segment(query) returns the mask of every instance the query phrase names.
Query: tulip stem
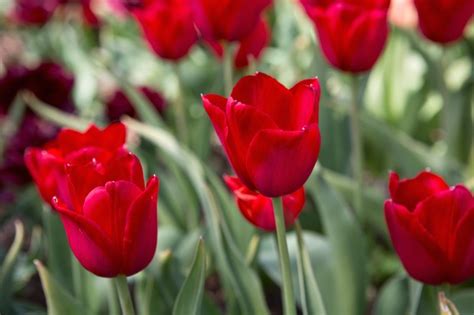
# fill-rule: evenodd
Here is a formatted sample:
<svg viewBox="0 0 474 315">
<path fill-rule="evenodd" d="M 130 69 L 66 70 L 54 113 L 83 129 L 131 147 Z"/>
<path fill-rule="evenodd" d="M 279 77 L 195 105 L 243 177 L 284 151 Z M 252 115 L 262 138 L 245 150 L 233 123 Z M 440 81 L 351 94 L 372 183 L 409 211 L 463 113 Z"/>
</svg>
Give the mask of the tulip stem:
<svg viewBox="0 0 474 315">
<path fill-rule="evenodd" d="M 283 206 L 281 197 L 273 198 L 273 203 L 276 227 L 277 239 L 278 246 L 280 259 L 280 265 L 282 276 L 282 289 L 283 297 L 284 315 L 296 315 L 296 312 L 294 296 L 292 280 L 290 268 L 290 264 L 289 255 L 286 237 L 286 232 Z"/>
<path fill-rule="evenodd" d="M 227 43 L 223 45 L 223 76 L 225 93 L 227 96 L 231 93 L 233 85 L 233 68 L 232 51 L 232 47 L 230 43 Z"/>
<path fill-rule="evenodd" d="M 352 162 L 353 174 L 356 184 L 353 197 L 354 205 L 356 212 L 362 211 L 362 196 L 363 174 L 363 145 L 360 124 L 360 111 L 358 99 L 358 89 L 359 91 L 358 79 L 356 76 L 352 76 L 351 92 L 352 96 L 350 115 L 350 121 L 352 153 Z"/>
<path fill-rule="evenodd" d="M 123 315 L 135 315 L 135 313 L 130 293 L 128 288 L 127 279 L 124 275 L 120 275 L 113 279 L 113 280 L 117 289 L 119 297 L 121 307 Z"/>
</svg>

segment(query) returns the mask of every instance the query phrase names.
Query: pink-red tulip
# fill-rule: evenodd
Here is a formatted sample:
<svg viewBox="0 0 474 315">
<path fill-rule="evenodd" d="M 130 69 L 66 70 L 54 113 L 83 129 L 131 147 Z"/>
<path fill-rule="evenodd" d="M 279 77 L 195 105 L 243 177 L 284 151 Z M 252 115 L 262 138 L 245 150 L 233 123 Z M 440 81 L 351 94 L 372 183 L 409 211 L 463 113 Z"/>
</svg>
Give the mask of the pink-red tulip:
<svg viewBox="0 0 474 315">
<path fill-rule="evenodd" d="M 388 9 L 390 4 L 390 0 L 300 0 L 304 7 L 308 15 L 315 24 L 319 39 L 320 45 L 325 56 L 329 62 L 335 67 L 343 71 L 354 73 L 366 71 L 371 69 L 381 54 L 385 45 L 389 30 L 387 19 Z"/>
<path fill-rule="evenodd" d="M 200 31 L 207 40 L 220 41 L 220 40 L 231 41 L 236 41 L 241 40 L 249 35 L 257 27 L 263 11 L 272 4 L 272 0 L 196 0 L 197 4 L 195 7 L 195 17 L 196 23 Z"/>
<path fill-rule="evenodd" d="M 262 73 L 258 73 L 254 75 L 242 78 L 236 85 L 228 98 L 216 95 L 206 95 L 202 97 L 204 106 L 223 145 L 230 161 L 238 177 L 250 190 L 255 190 L 268 197 L 275 197 L 289 194 L 302 187 L 311 173 L 319 155 L 320 143 L 320 136 L 318 121 L 320 90 L 319 81 L 315 78 L 302 81 L 298 83 L 292 88 L 288 89 L 270 76 Z"/>
<path fill-rule="evenodd" d="M 17 22 L 23 24 L 42 25 L 49 21 L 49 20 L 54 13 L 57 8 L 60 4 L 60 0 L 16 0 L 13 10 L 11 14 L 13 19 Z"/>
<path fill-rule="evenodd" d="M 234 64 L 236 68 L 243 68 L 248 66 L 251 59 L 258 60 L 265 47 L 269 44 L 271 35 L 269 26 L 265 20 L 261 19 L 256 28 L 246 37 L 240 41 L 238 47 L 237 52 L 234 59 Z"/>
<path fill-rule="evenodd" d="M 255 191 L 253 191 L 248 188 L 236 177 L 225 176 L 224 179 L 227 185 L 234 195 L 239 209 L 242 214 L 250 223 L 259 228 L 268 231 L 275 231 L 276 227 L 272 199 L 264 196 Z M 298 217 L 303 208 L 305 201 L 305 194 L 304 189 L 302 186 L 301 188 L 290 194 L 282 196 L 285 223 L 287 227 L 291 226 Z"/>
<path fill-rule="evenodd" d="M 134 14 L 142 29 L 144 36 L 152 49 L 159 56 L 164 59 L 177 60 L 187 55 L 190 50 L 198 39 L 198 34 L 195 26 L 194 17 L 194 12 L 190 0 L 157 0 L 141 9 L 134 10 Z"/>
<path fill-rule="evenodd" d="M 470 0 L 458 0 L 454 1 L 438 0 L 414 0 L 418 14 L 419 26 L 425 37 L 435 42 L 443 44 L 448 44 L 454 42 L 462 37 L 466 26 L 474 14 L 474 1 Z"/>
<path fill-rule="evenodd" d="M 474 197 L 468 189 L 461 185 L 449 187 L 440 176 L 425 170 L 414 178 L 400 180 L 398 175 L 393 172 L 390 176 L 389 187 L 391 198 L 385 202 L 385 216 L 392 241 L 395 249 L 409 275 L 419 281 L 429 284 L 436 285 L 444 283 L 457 284 L 474 277 Z"/>
</svg>

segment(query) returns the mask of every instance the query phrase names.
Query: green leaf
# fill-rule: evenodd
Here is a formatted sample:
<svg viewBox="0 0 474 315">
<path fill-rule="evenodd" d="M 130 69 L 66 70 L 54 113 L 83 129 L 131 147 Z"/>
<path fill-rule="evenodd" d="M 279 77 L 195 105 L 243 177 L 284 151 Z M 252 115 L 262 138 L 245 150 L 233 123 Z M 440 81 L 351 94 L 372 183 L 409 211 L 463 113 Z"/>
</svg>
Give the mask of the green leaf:
<svg viewBox="0 0 474 315">
<path fill-rule="evenodd" d="M 321 175 L 311 176 L 308 191 L 316 202 L 322 219 L 324 228 L 332 247 L 335 260 L 336 275 L 334 279 L 338 294 L 337 310 L 336 314 L 364 314 L 366 297 L 365 295 L 368 278 L 366 267 L 367 265 L 366 242 L 361 228 L 343 199 L 324 179 Z"/>
<path fill-rule="evenodd" d="M 173 315 L 191 315 L 200 313 L 200 306 L 202 301 L 204 286 L 206 267 L 206 254 L 203 240 L 201 239 L 198 244 L 193 264 L 191 270 L 180 291 L 174 305 Z"/>
<path fill-rule="evenodd" d="M 1 265 L 0 270 L 0 301 L 0 305 L 7 302 L 8 298 L 11 294 L 11 289 L 12 273 L 24 239 L 24 228 L 23 224 L 19 221 L 15 221 L 15 237 L 11 246 L 4 260 Z M 0 310 L 3 308 L 0 306 Z"/>
<path fill-rule="evenodd" d="M 409 298 L 408 294 L 409 290 L 409 286 L 408 279 L 403 276 L 397 275 L 390 279 L 382 288 L 377 298 L 374 308 L 374 315 L 393 315 L 408 314 L 409 302 Z M 414 313 L 409 315 L 415 315 Z"/>
<path fill-rule="evenodd" d="M 48 310 L 48 315 L 62 315 L 66 314 L 71 315 L 79 315 L 90 314 L 75 298 L 54 279 L 47 269 L 40 261 L 36 260 L 34 262 L 36 266 L 39 273 L 43 289 L 46 299 Z"/>
</svg>

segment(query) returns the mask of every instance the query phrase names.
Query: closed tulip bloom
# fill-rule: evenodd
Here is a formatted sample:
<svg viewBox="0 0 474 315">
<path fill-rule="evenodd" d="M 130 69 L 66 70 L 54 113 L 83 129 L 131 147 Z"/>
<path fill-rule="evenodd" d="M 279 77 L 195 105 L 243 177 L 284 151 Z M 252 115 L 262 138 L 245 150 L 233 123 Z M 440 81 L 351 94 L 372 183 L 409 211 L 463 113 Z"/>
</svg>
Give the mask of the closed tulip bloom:
<svg viewBox="0 0 474 315">
<path fill-rule="evenodd" d="M 372 68 L 381 54 L 385 45 L 389 30 L 387 17 L 390 0 L 300 0 L 304 7 L 308 15 L 315 24 L 318 35 L 321 48 L 326 58 L 334 67 L 346 72 L 357 73 L 366 71 Z"/>
<path fill-rule="evenodd" d="M 237 41 L 249 36 L 259 23 L 262 13 L 266 8 L 272 4 L 272 0 L 196 0 L 195 13 L 195 17 L 196 23 L 200 31 L 206 39 L 220 41 L 220 40 L 233 41 Z"/>
<path fill-rule="evenodd" d="M 288 89 L 270 76 L 262 73 L 258 73 L 254 75 L 243 77 L 236 85 L 228 98 L 216 95 L 208 95 L 202 96 L 204 106 L 211 120 L 219 138 L 238 177 L 249 189 L 254 190 L 268 197 L 276 197 L 289 194 L 300 188 L 310 175 L 319 155 L 320 143 L 320 134 L 318 124 L 320 89 L 319 82 L 317 78 L 300 81 L 293 88 Z"/>
<path fill-rule="evenodd" d="M 198 36 L 193 17 L 193 10 L 189 0 L 157 0 L 144 8 L 135 10 L 135 16 L 141 27 L 145 38 L 152 49 L 156 54 L 162 58 L 172 60 L 178 60 L 187 55 L 190 50 L 197 41 Z"/>
<path fill-rule="evenodd" d="M 425 37 L 435 42 L 446 44 L 452 43 L 462 37 L 466 26 L 474 13 L 474 1 L 470 0 L 458 0 L 454 1 L 438 0 L 414 0 L 418 14 L 419 26 Z"/>
<path fill-rule="evenodd" d="M 57 197 L 53 197 L 53 206 L 60 216 L 66 232 L 70 246 L 75 256 L 84 268 L 99 276 L 106 277 L 115 277 L 119 275 L 131 276 L 145 268 L 153 258 L 156 249 L 157 237 L 157 204 L 159 180 L 156 176 L 152 176 L 146 185 L 143 179 L 143 173 L 139 160 L 131 153 L 120 151 L 105 163 L 100 163 L 93 158 L 88 161 L 84 160 L 78 163 L 67 165 L 66 170 L 72 206 Z"/>
<path fill-rule="evenodd" d="M 474 276 L 474 198 L 471 192 L 465 187 L 460 184 L 450 188 L 441 177 L 428 171 L 424 171 L 414 178 L 400 180 L 398 175 L 393 172 L 390 176 L 389 187 L 391 198 L 385 202 L 385 215 L 392 242 L 405 268 L 412 278 L 427 284 L 436 285 L 445 283 L 456 284 L 466 281 Z"/>
<path fill-rule="evenodd" d="M 62 130 L 55 140 L 51 141 L 42 148 L 29 148 L 25 153 L 25 163 L 41 195 L 45 202 L 51 203 L 53 196 L 58 196 L 61 200 L 69 205 L 73 204 L 70 194 L 65 169 L 65 164 L 72 164 L 93 159 L 100 165 L 105 164 L 120 151 L 125 151 L 124 146 L 126 139 L 126 132 L 124 124 L 113 124 L 102 130 L 99 129 L 95 126 L 91 126 L 88 130 L 83 133 L 68 129 Z M 86 178 L 87 174 L 84 174 L 84 181 Z"/>
<path fill-rule="evenodd" d="M 257 227 L 266 231 L 275 231 L 276 227 L 272 199 L 264 196 L 247 188 L 237 177 L 225 176 L 224 179 L 227 185 L 234 195 L 239 209 L 243 216 L 252 224 Z M 298 217 L 305 203 L 305 194 L 304 189 L 302 186 L 301 188 L 290 194 L 282 196 L 283 203 L 285 224 L 288 227 L 292 225 Z"/>
</svg>

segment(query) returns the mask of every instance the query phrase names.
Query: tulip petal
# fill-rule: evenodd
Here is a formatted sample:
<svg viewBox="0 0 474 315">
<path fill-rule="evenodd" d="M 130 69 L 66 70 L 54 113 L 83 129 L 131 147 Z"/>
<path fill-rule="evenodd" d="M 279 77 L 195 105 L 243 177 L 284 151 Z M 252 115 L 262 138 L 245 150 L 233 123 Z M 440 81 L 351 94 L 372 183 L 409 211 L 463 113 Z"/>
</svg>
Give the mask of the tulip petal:
<svg viewBox="0 0 474 315">
<path fill-rule="evenodd" d="M 128 210 L 124 235 L 123 240 L 123 251 L 125 259 L 123 269 L 123 273 L 129 276 L 143 269 L 149 264 L 153 257 L 156 249 L 157 239 L 157 206 L 159 183 L 159 179 L 154 175 L 148 183 L 145 191 L 138 196 L 133 202 Z"/>
<path fill-rule="evenodd" d="M 84 201 L 83 212 L 84 217 L 96 223 L 107 236 L 112 240 L 115 252 L 122 254 L 122 243 L 126 222 L 127 213 L 129 208 L 137 197 L 141 194 L 141 190 L 137 186 L 130 182 L 124 181 L 107 182 L 104 186 L 97 187 L 88 194 Z"/>
<path fill-rule="evenodd" d="M 299 131 L 263 130 L 259 132 L 251 142 L 247 155 L 247 169 L 253 183 L 258 190 L 264 195 L 270 197 L 275 197 L 285 195 L 294 192 L 303 185 L 311 173 L 318 158 L 320 146 L 320 133 L 317 125 L 313 124 L 303 130 Z"/>
<path fill-rule="evenodd" d="M 225 138 L 227 126 L 226 118 L 225 113 L 226 109 L 227 99 L 221 96 L 212 94 L 204 95 L 203 94 L 202 99 L 203 105 L 211 121 L 222 144 L 225 146 Z"/>
<path fill-rule="evenodd" d="M 474 276 L 474 197 L 470 191 L 463 186 L 457 185 L 451 192 L 452 199 L 451 208 L 456 210 L 451 210 L 451 211 L 459 214 L 460 219 L 458 219 L 455 231 L 451 231 L 451 241 L 449 251 L 454 263 L 452 268 L 451 283 L 457 283 L 462 282 Z"/>
<path fill-rule="evenodd" d="M 351 55 L 346 57 L 348 67 L 353 72 L 359 72 L 366 71 L 372 68 L 375 63 L 384 49 L 387 36 L 389 31 L 387 17 L 387 11 L 381 10 L 374 10 L 361 13 L 353 23 L 350 29 L 347 33 L 347 39 L 344 43 L 343 51 Z M 361 46 L 370 47 L 370 49 L 360 49 Z"/>
<path fill-rule="evenodd" d="M 254 75 L 243 77 L 235 86 L 231 94 L 232 99 L 244 104 L 256 107 L 260 112 L 267 114 L 282 130 L 287 125 L 287 116 L 291 109 L 291 102 L 292 96 L 289 90 L 275 79 L 263 73 L 258 73 Z"/>
<path fill-rule="evenodd" d="M 119 264 L 117 264 L 117 258 L 113 251 L 113 247 L 111 242 L 95 223 L 76 213 L 66 208 L 66 206 L 56 198 L 53 200 L 53 206 L 60 215 L 62 221 L 66 232 L 71 249 L 75 256 L 84 268 L 99 276 L 106 277 L 116 277 L 119 273 Z"/>
<path fill-rule="evenodd" d="M 288 124 L 286 129 L 291 130 L 301 130 L 304 126 L 319 122 L 319 107 L 320 93 L 321 95 L 319 80 L 315 78 L 304 80 L 298 83 L 290 90 L 293 95 L 292 109 L 288 114 L 287 120 Z"/>
<path fill-rule="evenodd" d="M 399 180 L 399 176 L 393 172 L 390 174 L 389 187 L 392 200 L 396 203 L 403 205 L 411 211 L 415 209 L 416 205 L 423 200 L 435 193 L 449 189 L 449 187 L 442 178 L 435 174 L 428 171 L 423 171 L 414 178 L 410 179 Z"/>
<path fill-rule="evenodd" d="M 244 183 L 252 189 L 254 188 L 246 167 L 246 158 L 250 143 L 258 132 L 264 129 L 273 129 L 277 128 L 276 124 L 266 114 L 259 111 L 254 107 L 239 103 L 232 104 L 232 99 L 229 97 L 227 108 L 227 114 L 228 130 L 224 145 L 231 164 L 237 174 Z"/>
<path fill-rule="evenodd" d="M 402 206 L 397 204 L 391 200 L 385 201 L 385 216 L 391 239 L 394 247 L 408 273 L 414 278 L 422 282 L 430 284 L 438 284 L 442 283 L 446 280 L 447 275 L 442 267 L 445 263 L 444 258 L 444 254 L 435 242 L 435 241 L 425 229 L 417 220 L 415 215 Z"/>
</svg>

